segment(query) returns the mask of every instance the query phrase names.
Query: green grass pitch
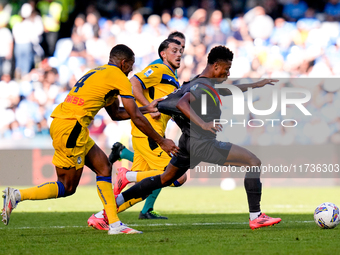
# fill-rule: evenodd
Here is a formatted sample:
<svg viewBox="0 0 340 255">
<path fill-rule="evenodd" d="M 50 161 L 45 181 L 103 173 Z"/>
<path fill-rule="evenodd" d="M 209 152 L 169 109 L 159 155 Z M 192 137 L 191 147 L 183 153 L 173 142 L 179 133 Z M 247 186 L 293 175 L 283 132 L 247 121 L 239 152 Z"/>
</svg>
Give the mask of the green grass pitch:
<svg viewBox="0 0 340 255">
<path fill-rule="evenodd" d="M 110 236 L 104 231 L 98 231 L 87 227 L 86 221 L 91 214 L 101 209 L 101 204 L 94 187 L 80 187 L 74 195 L 68 198 L 42 201 L 24 201 L 13 211 L 9 226 L 0 225 L 0 254 L 125 254 L 305 254 L 323 254 L 328 253 L 338 254 L 340 249 L 339 239 L 340 233 L 340 226 L 334 229 L 326 230 L 321 229 L 313 222 L 313 212 L 316 206 L 323 202 L 332 202 L 340 206 L 339 187 L 286 188 L 264 188 L 262 200 L 262 211 L 274 217 L 282 217 L 282 222 L 276 226 L 255 230 L 249 229 L 246 196 L 243 188 L 237 188 L 231 191 L 224 191 L 217 187 L 195 187 L 169 188 L 163 189 L 155 208 L 170 219 L 149 221 L 136 219 L 143 205 L 139 204 L 120 215 L 121 221 L 145 233 L 138 235 L 126 235 Z"/>
</svg>

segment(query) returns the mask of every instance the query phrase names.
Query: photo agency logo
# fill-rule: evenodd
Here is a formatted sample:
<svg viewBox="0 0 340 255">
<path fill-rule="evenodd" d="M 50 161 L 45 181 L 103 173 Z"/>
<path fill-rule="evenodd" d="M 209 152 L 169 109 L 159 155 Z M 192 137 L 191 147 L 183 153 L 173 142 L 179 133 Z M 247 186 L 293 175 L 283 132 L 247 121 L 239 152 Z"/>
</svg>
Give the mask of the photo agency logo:
<svg viewBox="0 0 340 255">
<path fill-rule="evenodd" d="M 237 122 L 232 119 L 214 119 L 214 127 L 216 124 L 227 125 L 231 127 L 237 126 L 250 127 L 262 127 L 266 125 L 273 127 L 278 124 L 284 127 L 294 127 L 298 125 L 298 121 L 296 119 L 288 118 L 284 118 L 287 114 L 287 108 L 290 107 L 290 108 L 294 107 L 307 117 L 312 115 L 303 104 L 308 103 L 311 99 L 311 92 L 308 90 L 303 88 L 289 87 L 284 87 L 279 90 L 278 88 L 272 87 L 271 99 L 268 98 L 269 102 L 272 102 L 269 109 L 261 110 L 255 108 L 254 103 L 256 101 L 254 98 L 253 88 L 249 88 L 243 92 L 237 85 L 217 84 L 215 86 L 216 90 L 211 86 L 204 84 L 210 91 L 203 88 L 199 88 L 206 92 L 206 94 L 202 94 L 201 101 L 201 115 L 207 115 L 207 96 L 211 97 L 217 107 L 218 102 L 215 98 L 215 95 L 222 107 L 222 101 L 216 89 L 227 89 L 231 92 L 231 96 L 233 101 L 232 110 L 233 115 L 238 116 L 244 116 L 249 113 L 253 114 L 255 116 L 270 116 L 279 109 L 282 118 L 263 118 L 259 119 L 253 118 L 249 120 L 245 118 L 243 121 L 238 120 Z M 248 92 L 246 101 L 244 92 Z"/>
</svg>

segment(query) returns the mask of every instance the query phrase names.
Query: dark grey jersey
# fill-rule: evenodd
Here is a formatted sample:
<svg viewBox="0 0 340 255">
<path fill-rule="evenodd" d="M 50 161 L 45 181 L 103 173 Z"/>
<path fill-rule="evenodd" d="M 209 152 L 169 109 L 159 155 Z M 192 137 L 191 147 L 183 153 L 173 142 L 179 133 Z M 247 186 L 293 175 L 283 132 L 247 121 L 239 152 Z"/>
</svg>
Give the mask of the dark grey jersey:
<svg viewBox="0 0 340 255">
<path fill-rule="evenodd" d="M 180 98 L 189 92 L 197 99 L 193 102 L 191 102 L 191 107 L 200 118 L 206 122 L 212 121 L 215 119 L 219 119 L 221 114 L 220 105 L 220 100 L 219 96 L 217 92 L 214 88 L 214 86 L 210 79 L 202 77 L 198 78 L 194 78 L 192 81 L 183 84 L 180 88 L 175 91 L 167 96 L 164 100 L 158 103 L 158 110 L 162 113 L 170 115 L 181 129 L 183 133 L 198 138 L 204 137 L 205 138 L 214 138 L 217 136 L 209 131 L 204 130 L 198 126 L 183 115 L 183 113 L 178 110 L 176 106 Z"/>
</svg>

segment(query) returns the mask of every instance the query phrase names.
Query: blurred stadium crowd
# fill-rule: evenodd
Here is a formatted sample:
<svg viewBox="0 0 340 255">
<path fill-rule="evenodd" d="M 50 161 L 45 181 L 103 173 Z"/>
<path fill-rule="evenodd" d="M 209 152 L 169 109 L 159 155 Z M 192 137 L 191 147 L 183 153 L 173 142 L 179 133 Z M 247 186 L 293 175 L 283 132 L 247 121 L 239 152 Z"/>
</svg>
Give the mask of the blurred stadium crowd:
<svg viewBox="0 0 340 255">
<path fill-rule="evenodd" d="M 141 70 L 151 62 L 158 58 L 157 51 L 159 45 L 174 29 L 183 32 L 186 37 L 186 46 L 182 62 L 178 74 L 180 83 L 188 80 L 202 71 L 206 64 L 206 56 L 213 45 L 224 44 L 234 52 L 234 59 L 230 78 L 246 80 L 267 77 L 280 78 L 280 86 L 304 87 L 312 92 L 312 98 L 306 107 L 312 112 L 312 117 L 301 116 L 300 112 L 292 110 L 285 118 L 297 119 L 299 123 L 295 129 L 285 128 L 279 125 L 275 127 L 247 128 L 249 132 L 241 131 L 236 136 L 230 135 L 230 139 L 241 144 L 305 144 L 340 143 L 340 83 L 336 81 L 340 73 L 340 4 L 338 0 L 303 1 L 295 0 L 249 0 L 231 1 L 227 0 L 125 1 L 106 0 L 90 1 L 64 0 L 26 1 L 8 1 L 0 0 L 0 140 L 19 140 L 41 136 L 47 136 L 49 132 L 49 117 L 55 106 L 62 102 L 73 85 L 86 71 L 96 66 L 107 63 L 110 49 L 117 43 L 125 44 L 132 48 L 136 56 L 136 62 L 132 74 Z M 111 121 L 103 110 L 97 116 L 90 128 L 92 135 L 102 140 L 108 146 L 124 137 L 129 137 L 130 125 L 128 121 L 118 123 Z M 268 108 L 268 93 L 257 93 L 256 104 L 260 107 Z M 178 132 L 170 122 L 170 131 Z M 247 120 L 258 117 L 248 114 Z M 228 111 L 228 102 L 223 110 Z M 177 135 L 169 134 L 172 138 Z"/>
</svg>

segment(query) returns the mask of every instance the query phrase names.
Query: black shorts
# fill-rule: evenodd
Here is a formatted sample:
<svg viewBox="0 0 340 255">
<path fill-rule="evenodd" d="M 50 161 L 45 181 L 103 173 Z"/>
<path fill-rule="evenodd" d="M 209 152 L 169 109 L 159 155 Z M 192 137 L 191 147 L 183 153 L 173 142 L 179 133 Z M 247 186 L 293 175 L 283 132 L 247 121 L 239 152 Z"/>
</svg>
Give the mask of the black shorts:
<svg viewBox="0 0 340 255">
<path fill-rule="evenodd" d="M 177 155 L 171 159 L 170 163 L 175 166 L 182 169 L 192 169 L 201 162 L 213 163 L 214 164 L 222 165 L 226 162 L 232 143 L 226 142 L 217 141 L 216 139 L 199 139 L 182 134 L 179 140 L 179 145 L 180 150 Z"/>
</svg>

